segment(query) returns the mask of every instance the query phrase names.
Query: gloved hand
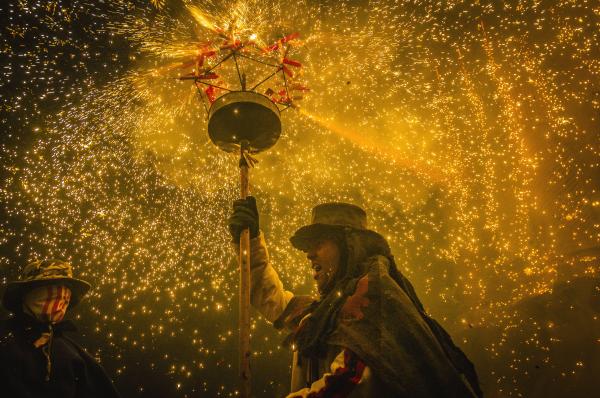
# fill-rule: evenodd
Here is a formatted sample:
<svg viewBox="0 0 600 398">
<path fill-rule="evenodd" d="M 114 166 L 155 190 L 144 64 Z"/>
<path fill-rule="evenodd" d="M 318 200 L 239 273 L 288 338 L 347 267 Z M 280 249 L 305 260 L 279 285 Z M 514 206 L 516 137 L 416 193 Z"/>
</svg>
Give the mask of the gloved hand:
<svg viewBox="0 0 600 398">
<path fill-rule="evenodd" d="M 235 243 L 239 243 L 242 230 L 246 228 L 250 228 L 250 238 L 256 238 L 259 234 L 259 215 L 256 203 L 256 198 L 249 196 L 245 199 L 238 199 L 233 202 L 233 212 L 228 221 L 229 230 L 232 237 L 232 241 Z"/>
</svg>

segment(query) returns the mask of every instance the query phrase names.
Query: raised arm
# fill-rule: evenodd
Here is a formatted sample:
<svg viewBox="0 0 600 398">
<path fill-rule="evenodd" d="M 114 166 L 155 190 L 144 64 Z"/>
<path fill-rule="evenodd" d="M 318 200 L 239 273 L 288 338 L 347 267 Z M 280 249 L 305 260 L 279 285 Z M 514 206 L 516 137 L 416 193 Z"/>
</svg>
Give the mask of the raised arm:
<svg viewBox="0 0 600 398">
<path fill-rule="evenodd" d="M 251 303 L 267 320 L 273 323 L 282 313 L 294 295 L 290 292 L 284 289 L 283 285 L 279 278 L 277 273 L 270 263 L 264 235 L 260 232 L 259 235 L 251 240 Z"/>
<path fill-rule="evenodd" d="M 229 228 L 232 238 L 232 242 L 238 247 L 242 229 L 249 228 L 251 240 L 250 246 L 251 254 L 250 264 L 251 270 L 251 303 L 268 321 L 273 322 L 280 316 L 294 295 L 290 292 L 285 290 L 275 270 L 270 264 L 264 236 L 259 229 L 259 215 L 254 196 L 250 196 L 245 199 L 236 200 L 233 204 L 233 212 L 228 221 Z"/>
</svg>

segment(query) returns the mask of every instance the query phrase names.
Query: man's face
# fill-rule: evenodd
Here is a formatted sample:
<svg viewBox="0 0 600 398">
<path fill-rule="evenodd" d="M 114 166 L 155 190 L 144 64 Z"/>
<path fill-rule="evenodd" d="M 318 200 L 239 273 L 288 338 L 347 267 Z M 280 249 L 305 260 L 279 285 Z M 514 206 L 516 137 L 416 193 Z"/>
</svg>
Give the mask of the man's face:
<svg viewBox="0 0 600 398">
<path fill-rule="evenodd" d="M 337 244 L 332 239 L 320 239 L 313 244 L 307 251 L 307 257 L 311 263 L 311 267 L 313 271 L 313 276 L 316 281 L 320 295 L 326 293 L 330 287 L 340 263 L 340 250 Z"/>
</svg>

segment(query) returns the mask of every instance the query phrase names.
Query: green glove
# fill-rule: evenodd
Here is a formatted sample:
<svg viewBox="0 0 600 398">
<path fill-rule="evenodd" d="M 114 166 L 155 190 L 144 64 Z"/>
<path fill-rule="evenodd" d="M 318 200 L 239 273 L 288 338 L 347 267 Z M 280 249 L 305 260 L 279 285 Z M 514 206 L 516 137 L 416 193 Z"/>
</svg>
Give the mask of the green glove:
<svg viewBox="0 0 600 398">
<path fill-rule="evenodd" d="M 250 228 L 250 238 L 256 238 L 259 234 L 259 215 L 256 203 L 256 198 L 249 196 L 245 199 L 238 199 L 233 202 L 233 212 L 228 221 L 229 230 L 232 237 L 232 241 L 239 244 L 241 232 L 246 228 Z"/>
</svg>

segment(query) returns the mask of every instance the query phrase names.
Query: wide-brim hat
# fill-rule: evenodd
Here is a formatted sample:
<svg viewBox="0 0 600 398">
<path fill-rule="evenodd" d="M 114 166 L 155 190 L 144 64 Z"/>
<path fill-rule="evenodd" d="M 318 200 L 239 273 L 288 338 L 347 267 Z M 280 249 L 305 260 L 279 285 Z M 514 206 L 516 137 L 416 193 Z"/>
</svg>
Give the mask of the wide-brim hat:
<svg viewBox="0 0 600 398">
<path fill-rule="evenodd" d="M 348 203 L 332 202 L 318 205 L 312 209 L 311 223 L 298 229 L 290 239 L 290 241 L 295 248 L 303 251 L 307 251 L 313 243 L 321 238 L 347 231 L 352 231 L 375 237 L 379 239 L 384 239 L 381 235 L 367 228 L 367 213 L 361 207 Z"/>
<path fill-rule="evenodd" d="M 7 283 L 2 300 L 2 304 L 5 308 L 14 313 L 21 310 L 23 295 L 34 288 L 46 285 L 62 284 L 68 287 L 71 291 L 71 295 L 69 307 L 76 306 L 89 290 L 92 286 L 87 282 L 73 277 L 73 273 L 71 264 L 61 260 L 52 259 L 48 260 L 39 260 L 29 263 L 24 269 L 20 280 Z"/>
</svg>

